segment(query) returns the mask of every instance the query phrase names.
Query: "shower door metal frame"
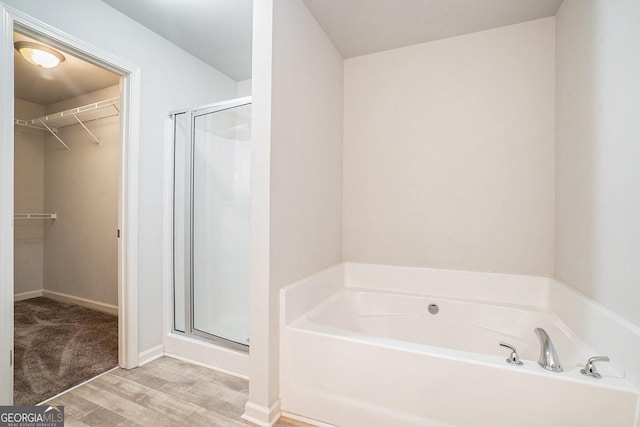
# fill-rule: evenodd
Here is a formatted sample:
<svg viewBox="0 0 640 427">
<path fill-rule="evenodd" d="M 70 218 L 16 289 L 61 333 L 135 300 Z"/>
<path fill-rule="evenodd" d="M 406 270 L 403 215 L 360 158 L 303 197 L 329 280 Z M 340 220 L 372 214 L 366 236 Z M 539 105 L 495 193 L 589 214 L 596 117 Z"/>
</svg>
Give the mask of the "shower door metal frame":
<svg viewBox="0 0 640 427">
<path fill-rule="evenodd" d="M 252 101 L 251 97 L 244 97 L 211 104 L 192 109 L 170 112 L 173 122 L 174 152 L 174 196 L 173 215 L 174 221 L 172 228 L 175 237 L 175 144 L 176 114 L 187 114 L 188 124 L 187 137 L 188 144 L 186 156 L 188 160 L 186 164 L 185 197 L 185 205 L 187 209 L 185 213 L 185 232 L 184 263 L 185 267 L 184 271 L 185 331 L 176 330 L 175 313 L 175 285 L 176 271 L 173 267 L 172 302 L 173 313 L 172 326 L 172 332 L 178 334 L 201 339 L 230 348 L 246 352 L 249 352 L 249 345 L 244 344 L 202 331 L 194 328 L 193 301 L 194 276 L 193 255 L 194 248 L 193 243 L 194 184 L 195 138 L 195 121 L 198 117 L 247 105 L 251 105 Z M 173 250 L 174 256 L 173 261 L 175 267 L 175 244 Z"/>
</svg>

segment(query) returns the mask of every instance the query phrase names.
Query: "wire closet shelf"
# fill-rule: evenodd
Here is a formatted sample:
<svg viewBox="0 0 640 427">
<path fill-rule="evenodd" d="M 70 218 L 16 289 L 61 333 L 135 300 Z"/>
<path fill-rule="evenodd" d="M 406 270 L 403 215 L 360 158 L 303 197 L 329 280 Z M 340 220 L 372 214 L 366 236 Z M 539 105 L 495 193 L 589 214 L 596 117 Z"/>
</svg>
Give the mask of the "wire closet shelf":
<svg viewBox="0 0 640 427">
<path fill-rule="evenodd" d="M 58 135 L 58 129 L 74 125 L 81 125 L 97 145 L 101 144 L 99 140 L 91 130 L 85 124 L 89 122 L 119 115 L 119 104 L 120 98 L 116 97 L 55 113 L 28 120 L 14 119 L 14 124 L 20 126 L 50 132 L 68 151 L 69 147 Z"/>
<path fill-rule="evenodd" d="M 55 213 L 18 213 L 14 214 L 14 219 L 23 220 L 30 220 L 41 219 L 45 220 L 47 219 L 56 220 L 57 218 L 57 214 Z"/>
</svg>

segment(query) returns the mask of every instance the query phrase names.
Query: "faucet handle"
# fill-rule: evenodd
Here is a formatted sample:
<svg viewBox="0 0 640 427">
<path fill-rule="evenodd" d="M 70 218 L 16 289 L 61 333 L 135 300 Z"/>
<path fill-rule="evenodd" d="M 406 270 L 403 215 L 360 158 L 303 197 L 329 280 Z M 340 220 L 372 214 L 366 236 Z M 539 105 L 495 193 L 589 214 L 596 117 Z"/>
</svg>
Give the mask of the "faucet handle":
<svg viewBox="0 0 640 427">
<path fill-rule="evenodd" d="M 582 374 L 593 378 L 600 379 L 602 376 L 597 370 L 594 363 L 597 362 L 604 361 L 608 362 L 610 360 L 608 356 L 595 356 L 590 358 L 589 358 L 584 368 L 580 370 Z"/>
<path fill-rule="evenodd" d="M 523 363 L 519 358 L 516 348 L 510 344 L 509 344 L 505 342 L 500 342 L 499 345 L 506 348 L 510 349 L 512 352 L 508 358 L 506 359 L 507 363 L 517 365 L 522 365 Z"/>
</svg>

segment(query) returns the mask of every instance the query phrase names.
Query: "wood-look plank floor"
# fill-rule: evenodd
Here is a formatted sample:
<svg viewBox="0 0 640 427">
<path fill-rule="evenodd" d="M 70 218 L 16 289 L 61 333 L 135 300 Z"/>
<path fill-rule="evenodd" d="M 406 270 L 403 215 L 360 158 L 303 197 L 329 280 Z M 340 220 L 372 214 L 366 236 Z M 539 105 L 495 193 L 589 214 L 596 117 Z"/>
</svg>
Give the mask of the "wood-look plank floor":
<svg viewBox="0 0 640 427">
<path fill-rule="evenodd" d="M 248 396 L 248 381 L 243 379 L 167 357 L 163 357 L 141 367 L 130 370 L 119 369 L 108 373 L 47 403 L 64 406 L 66 427 L 81 427 L 152 426 L 156 427 L 183 425 L 193 427 L 231 427 L 235 426 L 246 427 L 254 425 L 241 419 Z M 310 427 L 309 425 L 295 420 L 281 418 L 275 425 L 279 427 Z"/>
</svg>

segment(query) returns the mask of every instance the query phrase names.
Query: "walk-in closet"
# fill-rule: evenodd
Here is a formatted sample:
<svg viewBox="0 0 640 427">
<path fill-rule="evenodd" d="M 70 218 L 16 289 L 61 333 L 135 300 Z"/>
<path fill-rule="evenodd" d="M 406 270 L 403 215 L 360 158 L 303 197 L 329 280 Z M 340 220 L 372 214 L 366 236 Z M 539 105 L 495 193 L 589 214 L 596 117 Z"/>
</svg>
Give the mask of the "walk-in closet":
<svg viewBox="0 0 640 427">
<path fill-rule="evenodd" d="M 14 112 L 14 405 L 34 405 L 116 366 L 118 362 L 118 218 L 120 167 L 120 76 L 17 31 L 14 35 Z"/>
</svg>

